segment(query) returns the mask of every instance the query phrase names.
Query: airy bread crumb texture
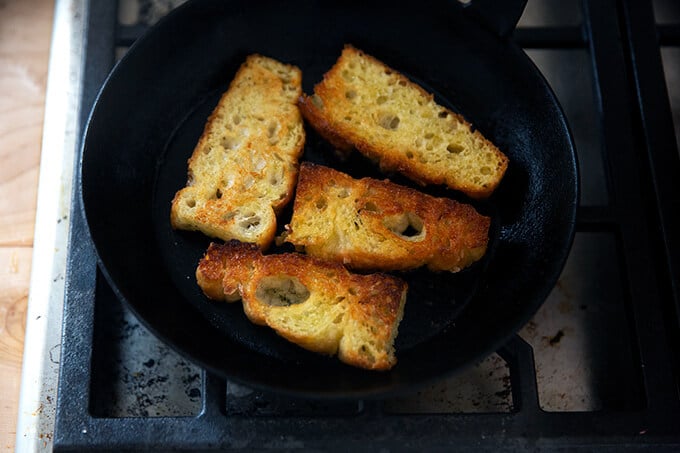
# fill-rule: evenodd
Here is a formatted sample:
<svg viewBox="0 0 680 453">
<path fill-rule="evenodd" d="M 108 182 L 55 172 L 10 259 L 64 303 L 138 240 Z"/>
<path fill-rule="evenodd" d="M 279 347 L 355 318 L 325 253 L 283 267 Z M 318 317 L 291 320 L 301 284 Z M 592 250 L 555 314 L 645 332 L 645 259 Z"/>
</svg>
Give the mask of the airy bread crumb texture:
<svg viewBox="0 0 680 453">
<path fill-rule="evenodd" d="M 460 115 L 436 103 L 432 95 L 400 73 L 348 44 L 335 64 L 315 87 L 313 96 L 303 95 L 300 100 L 301 111 L 314 128 L 338 149 L 346 153 L 354 147 L 363 154 L 378 162 L 383 170 L 399 172 L 422 184 L 443 184 L 453 189 L 459 190 L 474 198 L 488 197 L 499 184 L 507 168 L 508 160 L 506 156 Z"/>
<path fill-rule="evenodd" d="M 235 301 L 241 299 L 245 313 L 253 323 L 270 327 L 287 340 L 311 351 L 329 355 L 337 355 L 341 361 L 353 366 L 374 370 L 388 370 L 396 364 L 394 343 L 403 314 L 408 285 L 399 278 L 384 274 L 359 275 L 348 272 L 343 266 L 296 253 L 263 255 L 256 245 L 230 241 L 225 244 L 211 244 L 198 266 L 196 273 L 198 283 L 208 297 L 217 300 Z"/>
<path fill-rule="evenodd" d="M 255 243 L 264 248 L 271 244 L 276 230 L 276 213 L 291 199 L 298 170 L 298 160 L 302 152 L 305 138 L 302 118 L 296 103 L 301 93 L 301 72 L 298 68 L 258 55 L 251 55 L 239 69 L 227 92 L 222 97 L 208 120 L 203 133 L 188 162 L 188 181 L 186 187 L 178 191 L 172 203 L 171 222 L 174 228 L 200 231 L 207 235 L 225 240 L 234 239 Z"/>
<path fill-rule="evenodd" d="M 490 218 L 480 214 L 471 206 L 446 198 L 433 197 L 416 190 L 389 182 L 370 178 L 356 179 L 334 169 L 305 162 L 301 166 L 292 219 L 283 236 L 284 240 L 311 255 L 343 264 L 357 270 L 403 270 L 426 266 L 431 270 L 456 272 L 480 259 L 487 249 Z"/>
</svg>

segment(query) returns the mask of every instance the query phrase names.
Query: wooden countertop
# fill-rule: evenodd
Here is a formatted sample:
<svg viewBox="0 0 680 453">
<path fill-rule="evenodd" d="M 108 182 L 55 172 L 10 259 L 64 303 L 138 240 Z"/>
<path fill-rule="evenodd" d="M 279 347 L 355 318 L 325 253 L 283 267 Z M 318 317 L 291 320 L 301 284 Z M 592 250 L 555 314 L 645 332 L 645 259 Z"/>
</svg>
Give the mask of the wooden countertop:
<svg viewBox="0 0 680 453">
<path fill-rule="evenodd" d="M 0 0 L 0 381 L 0 451 L 14 451 L 27 300 L 28 298 L 41 144 L 46 82 L 54 6 L 54 0 Z"/>
</svg>

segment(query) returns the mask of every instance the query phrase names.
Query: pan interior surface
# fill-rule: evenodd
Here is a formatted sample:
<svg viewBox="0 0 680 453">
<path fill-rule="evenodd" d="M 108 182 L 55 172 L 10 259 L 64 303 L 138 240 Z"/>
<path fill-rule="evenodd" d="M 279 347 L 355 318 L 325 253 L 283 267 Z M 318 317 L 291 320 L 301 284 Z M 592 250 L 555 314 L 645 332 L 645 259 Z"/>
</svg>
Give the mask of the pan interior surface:
<svg viewBox="0 0 680 453">
<path fill-rule="evenodd" d="M 285 2 L 194 1 L 176 10 L 138 41 L 110 75 L 99 96 L 87 125 L 80 175 L 84 212 L 102 270 L 118 296 L 126 301 L 143 322 L 163 340 L 208 369 L 249 385 L 305 396 L 322 397 L 368 397 L 405 390 L 450 373 L 496 349 L 533 315 L 555 282 L 571 245 L 577 197 L 577 179 L 574 149 L 564 117 L 548 86 L 525 55 L 512 44 L 494 37 L 443 2 L 427 2 L 407 16 L 384 1 L 357 3 L 297 1 Z M 250 324 L 239 305 L 207 301 L 194 281 L 195 268 L 210 239 L 198 233 L 172 231 L 169 222 L 170 200 L 186 181 L 186 163 L 213 107 L 246 56 L 256 52 L 302 68 L 304 91 L 309 93 L 348 42 L 403 72 L 435 94 L 437 101 L 460 112 L 510 157 L 510 166 L 502 184 L 491 198 L 474 206 L 494 219 L 489 250 L 483 261 L 456 275 L 415 271 L 403 274 L 411 289 L 397 342 L 398 365 L 386 374 L 356 370 L 287 343 L 268 329 Z M 329 145 L 309 129 L 303 159 L 325 164 L 355 176 L 385 177 L 371 163 L 356 155 L 346 162 L 336 160 Z M 467 200 L 450 190 L 417 187 L 431 194 Z M 389 175 L 393 181 L 417 188 L 401 177 Z M 280 217 L 279 228 L 288 221 L 289 209 Z"/>
</svg>

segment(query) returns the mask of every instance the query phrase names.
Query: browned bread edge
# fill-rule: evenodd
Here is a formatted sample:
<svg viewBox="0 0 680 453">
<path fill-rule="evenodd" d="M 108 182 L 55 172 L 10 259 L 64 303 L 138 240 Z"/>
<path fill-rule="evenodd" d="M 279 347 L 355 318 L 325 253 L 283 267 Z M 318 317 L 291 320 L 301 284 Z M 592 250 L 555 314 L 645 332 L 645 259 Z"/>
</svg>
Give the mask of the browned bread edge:
<svg viewBox="0 0 680 453">
<path fill-rule="evenodd" d="M 308 350 L 329 355 L 337 354 L 340 360 L 350 365 L 373 370 L 388 370 L 396 363 L 394 343 L 402 317 L 406 298 L 407 284 L 399 278 L 385 274 L 362 275 L 350 273 L 343 266 L 305 255 L 294 253 L 263 255 L 256 245 L 230 241 L 224 244 L 211 243 L 196 271 L 196 278 L 205 295 L 211 299 L 232 301 L 241 299 L 245 313 L 253 323 L 270 327 L 286 339 Z M 298 298 L 305 289 L 308 293 L 307 298 L 295 303 L 277 305 L 281 291 L 290 293 L 290 299 Z M 283 290 L 272 285 L 271 280 L 283 282 Z M 298 289 L 291 288 L 293 280 Z M 269 296 L 275 303 L 267 302 Z M 314 324 L 307 320 L 316 320 Z"/>
</svg>

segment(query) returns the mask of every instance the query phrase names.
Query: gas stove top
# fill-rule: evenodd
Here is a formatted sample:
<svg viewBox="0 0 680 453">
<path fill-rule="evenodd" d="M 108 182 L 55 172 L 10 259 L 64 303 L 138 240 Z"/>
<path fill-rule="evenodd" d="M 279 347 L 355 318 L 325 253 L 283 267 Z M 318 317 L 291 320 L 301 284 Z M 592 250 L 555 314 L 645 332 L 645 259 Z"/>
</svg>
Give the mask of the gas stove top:
<svg viewBox="0 0 680 453">
<path fill-rule="evenodd" d="M 17 450 L 55 449 L 60 451 L 172 449 L 245 450 L 269 448 L 370 449 L 563 449 L 680 448 L 680 400 L 678 396 L 680 227 L 677 220 L 680 165 L 673 115 L 677 118 L 680 71 L 680 10 L 670 2 L 607 1 L 557 2 L 530 0 L 514 37 L 546 76 L 568 116 L 580 160 L 582 189 L 575 242 L 559 282 L 534 318 L 504 347 L 470 369 L 401 398 L 336 402 L 294 399 L 266 393 L 216 378 L 177 354 L 147 331 L 114 295 L 101 274 L 72 190 L 82 127 L 101 84 L 117 59 L 157 19 L 181 1 L 57 1 L 45 125 L 41 174 L 33 276 L 30 299 L 17 442 Z"/>
</svg>

